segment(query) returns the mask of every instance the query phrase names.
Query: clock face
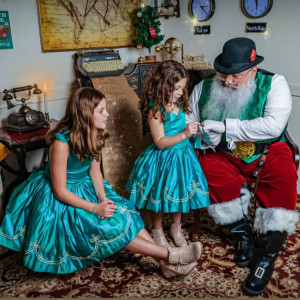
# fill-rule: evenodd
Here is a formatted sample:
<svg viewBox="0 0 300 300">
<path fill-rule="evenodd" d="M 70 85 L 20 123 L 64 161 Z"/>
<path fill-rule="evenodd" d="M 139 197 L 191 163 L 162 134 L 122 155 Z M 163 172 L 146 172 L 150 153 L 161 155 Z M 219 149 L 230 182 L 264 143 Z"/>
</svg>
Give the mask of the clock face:
<svg viewBox="0 0 300 300">
<path fill-rule="evenodd" d="M 271 10 L 273 2 L 273 0 L 242 0 L 242 9 L 245 15 L 251 18 L 259 18 L 264 16 Z"/>
<path fill-rule="evenodd" d="M 189 5 L 189 9 L 191 16 L 199 21 L 205 21 L 211 18 L 214 13 L 215 8 L 215 4 L 214 0 L 191 0 Z"/>
</svg>

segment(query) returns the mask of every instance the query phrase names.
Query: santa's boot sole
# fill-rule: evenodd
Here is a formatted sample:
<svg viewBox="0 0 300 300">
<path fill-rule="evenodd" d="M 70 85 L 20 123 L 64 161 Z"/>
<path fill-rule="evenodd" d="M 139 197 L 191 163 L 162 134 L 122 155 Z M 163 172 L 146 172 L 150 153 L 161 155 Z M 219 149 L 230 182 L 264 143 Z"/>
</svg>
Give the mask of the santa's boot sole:
<svg viewBox="0 0 300 300">
<path fill-rule="evenodd" d="M 244 290 L 248 295 L 253 296 L 257 296 L 261 294 L 265 291 L 266 291 L 267 287 L 267 286 L 263 289 L 256 291 L 258 290 L 253 291 L 255 290 L 252 290 L 245 286 L 245 282 L 244 281 L 242 285 Z"/>
</svg>

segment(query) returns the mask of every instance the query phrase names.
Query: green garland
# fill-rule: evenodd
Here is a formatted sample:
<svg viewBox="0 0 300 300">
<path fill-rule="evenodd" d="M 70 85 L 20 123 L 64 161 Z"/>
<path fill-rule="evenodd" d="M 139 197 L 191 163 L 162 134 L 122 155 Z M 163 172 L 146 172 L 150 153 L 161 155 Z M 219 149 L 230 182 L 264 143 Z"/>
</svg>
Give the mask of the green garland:
<svg viewBox="0 0 300 300">
<path fill-rule="evenodd" d="M 148 49 L 149 53 L 151 53 L 151 47 L 156 44 L 160 43 L 164 39 L 164 35 L 158 34 L 162 31 L 160 29 L 161 21 L 157 20 L 156 13 L 156 9 L 149 6 L 145 6 L 140 9 L 134 11 L 137 17 L 134 23 L 137 33 L 137 37 L 134 41 L 134 45 L 139 49 L 144 47 Z M 155 37 L 151 37 L 149 29 L 153 28 L 152 31 Z"/>
</svg>

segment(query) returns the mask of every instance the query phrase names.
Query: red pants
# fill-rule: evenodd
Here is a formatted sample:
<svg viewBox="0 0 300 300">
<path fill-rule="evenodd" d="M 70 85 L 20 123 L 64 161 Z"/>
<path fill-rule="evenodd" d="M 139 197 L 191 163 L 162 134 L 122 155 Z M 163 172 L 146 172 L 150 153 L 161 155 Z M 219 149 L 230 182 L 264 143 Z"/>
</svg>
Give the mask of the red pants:
<svg viewBox="0 0 300 300">
<path fill-rule="evenodd" d="M 292 153 L 286 143 L 280 142 L 276 142 L 270 146 L 269 151 L 266 157 L 265 164 L 260 173 L 256 192 L 257 203 L 260 207 L 267 208 L 278 207 L 290 210 L 295 210 L 297 199 L 297 173 L 293 158 Z M 225 152 L 217 149 L 216 152 L 209 150 L 204 154 L 200 155 L 199 161 L 208 182 L 212 204 L 230 201 L 240 197 L 241 186 L 246 183 L 249 184 L 255 180 L 253 173 L 257 168 L 257 162 L 261 159 L 259 158 L 251 163 L 245 163 L 240 159 Z"/>
</svg>

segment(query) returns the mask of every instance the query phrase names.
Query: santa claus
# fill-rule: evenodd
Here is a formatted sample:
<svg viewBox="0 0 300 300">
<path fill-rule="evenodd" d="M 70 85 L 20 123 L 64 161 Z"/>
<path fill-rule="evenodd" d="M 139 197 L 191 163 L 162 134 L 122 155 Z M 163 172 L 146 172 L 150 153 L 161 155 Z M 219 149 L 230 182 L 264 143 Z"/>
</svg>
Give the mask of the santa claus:
<svg viewBox="0 0 300 300">
<path fill-rule="evenodd" d="M 236 246 L 235 260 L 238 266 L 249 266 L 252 270 L 243 284 L 244 291 L 250 295 L 258 295 L 265 291 L 274 269 L 274 263 L 288 235 L 293 233 L 300 216 L 295 211 L 297 199 L 297 173 L 291 150 L 286 143 L 284 135 L 292 107 L 292 100 L 288 84 L 283 76 L 258 69 L 257 65 L 265 59 L 256 53 L 255 42 L 247 38 L 235 38 L 225 42 L 222 53 L 214 60 L 216 75 L 208 78 L 196 85 L 190 97 L 190 114 L 186 116 L 187 123 L 201 121 L 201 126 L 195 140 L 195 151 L 208 182 L 211 200 L 208 211 L 217 223 L 227 226 L 235 236 Z"/>
</svg>

